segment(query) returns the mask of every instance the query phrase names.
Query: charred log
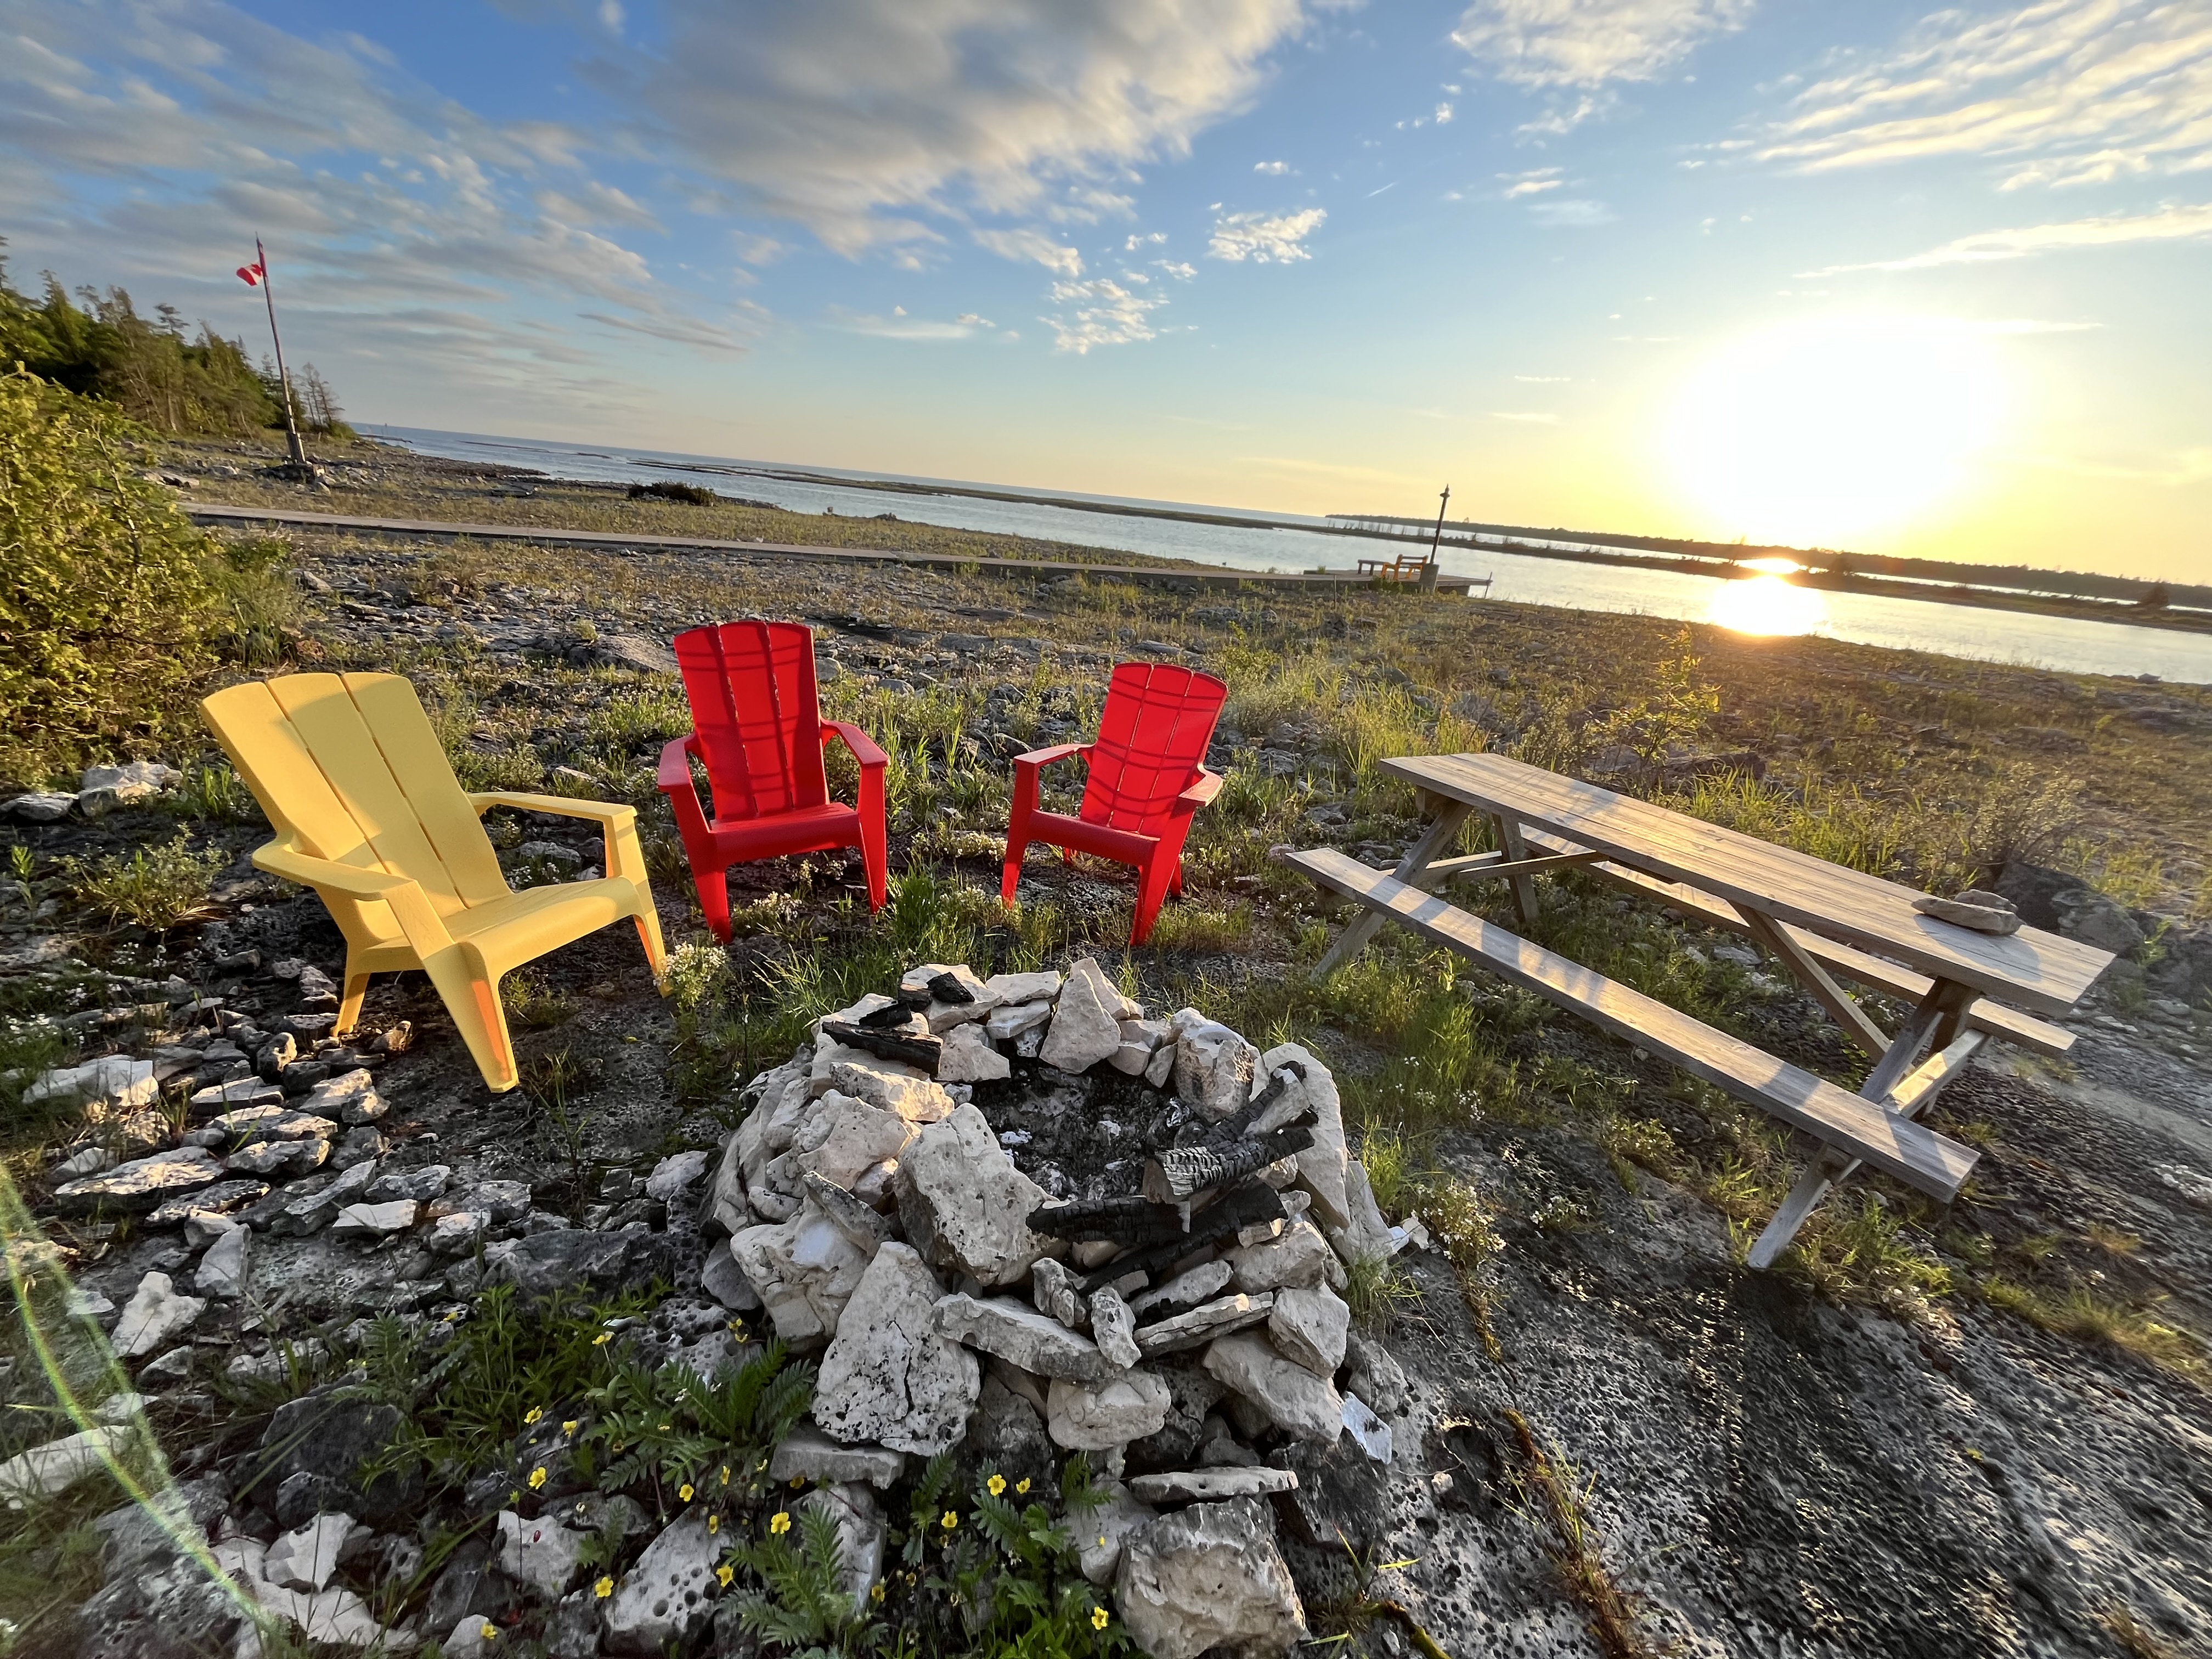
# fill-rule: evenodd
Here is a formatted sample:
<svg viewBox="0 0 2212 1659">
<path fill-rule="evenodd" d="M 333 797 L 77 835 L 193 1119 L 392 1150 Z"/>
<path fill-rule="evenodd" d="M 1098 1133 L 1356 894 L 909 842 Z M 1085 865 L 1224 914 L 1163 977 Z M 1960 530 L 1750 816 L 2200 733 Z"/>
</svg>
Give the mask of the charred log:
<svg viewBox="0 0 2212 1659">
<path fill-rule="evenodd" d="M 824 1021 L 823 1031 L 838 1042 L 889 1060 L 914 1066 L 934 1078 L 942 1052 L 942 1042 L 933 1036 L 917 1036 L 884 1031 L 844 1021 Z"/>
<path fill-rule="evenodd" d="M 1174 1205 L 1156 1203 L 1139 1195 L 1127 1195 L 1042 1206 L 1030 1213 L 1027 1223 L 1033 1231 L 1072 1241 L 1110 1241 L 1125 1248 L 1137 1248 L 1184 1237 L 1181 1209 Z"/>
<path fill-rule="evenodd" d="M 1249 1227 L 1288 1218 L 1279 1194 L 1264 1182 L 1255 1180 L 1244 1182 L 1193 1215 L 1189 1231 L 1104 1265 L 1081 1281 L 1081 1288 L 1086 1295 L 1135 1271 L 1152 1274 L 1204 1246 L 1233 1236 Z"/>
<path fill-rule="evenodd" d="M 1145 1195 L 1162 1205 L 1181 1204 L 1206 1188 L 1223 1186 L 1312 1146 L 1313 1138 L 1308 1128 L 1288 1127 L 1263 1137 L 1249 1137 L 1222 1147 L 1208 1146 L 1169 1149 L 1147 1162 L 1144 1180 Z"/>
</svg>

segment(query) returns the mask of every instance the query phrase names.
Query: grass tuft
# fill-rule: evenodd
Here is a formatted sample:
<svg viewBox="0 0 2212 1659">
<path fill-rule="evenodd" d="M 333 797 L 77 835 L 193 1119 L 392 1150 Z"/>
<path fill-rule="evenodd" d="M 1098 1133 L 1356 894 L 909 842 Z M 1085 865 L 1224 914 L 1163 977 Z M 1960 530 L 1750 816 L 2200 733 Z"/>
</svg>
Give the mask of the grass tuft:
<svg viewBox="0 0 2212 1659">
<path fill-rule="evenodd" d="M 89 862 L 63 860 L 64 877 L 81 905 L 114 921 L 129 922 L 159 933 L 211 915 L 209 900 L 214 876 L 229 862 L 228 855 L 217 848 L 191 849 L 189 835 L 180 832 L 173 840 L 161 846 L 110 854 Z"/>
</svg>

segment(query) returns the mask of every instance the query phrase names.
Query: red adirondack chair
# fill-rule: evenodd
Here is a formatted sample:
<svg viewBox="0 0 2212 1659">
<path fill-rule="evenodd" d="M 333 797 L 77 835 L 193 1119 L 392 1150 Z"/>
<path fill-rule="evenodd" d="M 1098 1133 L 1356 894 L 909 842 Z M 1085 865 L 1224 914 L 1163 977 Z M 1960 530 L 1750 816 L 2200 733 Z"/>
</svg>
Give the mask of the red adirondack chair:
<svg viewBox="0 0 2212 1659">
<path fill-rule="evenodd" d="M 811 629 L 794 623 L 743 621 L 692 629 L 672 641 L 695 721 L 695 732 L 665 746 L 657 781 L 672 805 L 708 927 L 725 942 L 731 935 L 726 872 L 731 865 L 795 854 L 855 846 L 862 850 L 872 908 L 880 908 L 888 895 L 884 781 L 887 757 L 857 726 L 821 719 Z M 857 809 L 830 799 L 822 754 L 832 737 L 844 742 L 860 766 Z M 714 816 L 703 812 L 689 763 L 700 756 L 707 769 Z"/>
<path fill-rule="evenodd" d="M 1223 779 L 1201 764 L 1228 690 L 1223 681 L 1207 674 L 1164 664 L 1123 663 L 1113 672 L 1096 743 L 1060 744 L 1016 757 L 1013 797 L 1002 883 L 1002 902 L 1013 902 L 1024 855 L 1031 841 L 1062 848 L 1064 858 L 1081 851 L 1136 867 L 1139 873 L 1131 944 L 1146 942 L 1166 894 L 1182 890 L 1181 852 L 1194 814 L 1217 794 Z M 1038 788 L 1042 768 L 1079 753 L 1085 757 L 1089 774 L 1079 817 L 1038 810 Z"/>
</svg>

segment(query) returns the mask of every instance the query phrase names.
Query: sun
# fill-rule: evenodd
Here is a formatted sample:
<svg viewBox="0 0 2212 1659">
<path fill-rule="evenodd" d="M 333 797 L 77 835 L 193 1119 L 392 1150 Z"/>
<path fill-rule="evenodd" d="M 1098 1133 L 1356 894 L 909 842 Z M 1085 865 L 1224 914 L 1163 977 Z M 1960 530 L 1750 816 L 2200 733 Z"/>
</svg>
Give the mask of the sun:
<svg viewBox="0 0 2212 1659">
<path fill-rule="evenodd" d="M 1778 326 L 1740 338 L 1710 358 L 1693 375 L 1669 413 L 1665 441 L 1674 477 L 1698 507 L 1755 543 L 1844 547 L 1908 525 L 1966 484 L 1972 459 L 1994 435 L 2002 400 L 2000 371 L 1985 335 L 1955 321 L 1891 317 L 1860 317 Z"/>
</svg>

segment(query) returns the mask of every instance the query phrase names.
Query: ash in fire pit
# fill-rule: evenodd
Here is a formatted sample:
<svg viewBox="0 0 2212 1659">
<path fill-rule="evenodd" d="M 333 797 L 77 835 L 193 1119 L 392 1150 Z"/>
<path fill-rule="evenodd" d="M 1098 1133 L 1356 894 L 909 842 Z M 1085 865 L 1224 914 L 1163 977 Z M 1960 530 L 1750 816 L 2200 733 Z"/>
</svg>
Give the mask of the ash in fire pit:
<svg viewBox="0 0 2212 1659">
<path fill-rule="evenodd" d="M 963 964 L 921 963 L 891 988 L 819 1021 L 813 1043 L 746 1085 L 751 1109 L 724 1149 L 712 1209 L 728 1236 L 706 1264 L 706 1284 L 732 1307 L 760 1307 L 793 1346 L 823 1349 L 811 1435 L 787 1443 L 779 1473 L 896 1485 L 906 1459 L 956 1447 L 1009 1469 L 1057 1448 L 1085 1452 L 1109 1474 L 1110 1504 L 1084 1566 L 1096 1583 L 1113 1582 L 1124 1620 L 1148 1653 L 1184 1656 L 1221 1644 L 1253 1654 L 1284 1653 L 1304 1634 L 1303 1611 L 1267 1523 L 1267 1498 L 1298 1525 L 1301 1473 L 1389 1463 L 1391 1431 L 1373 1408 L 1403 1406 L 1387 1355 L 1364 1346 L 1350 1370 L 1346 1267 L 1389 1256 L 1419 1230 L 1385 1223 L 1346 1143 L 1334 1081 L 1317 1057 L 1288 1043 L 1266 1052 L 1192 1008 L 1155 1020 L 1085 958 L 1067 972 L 976 976 Z"/>
</svg>

